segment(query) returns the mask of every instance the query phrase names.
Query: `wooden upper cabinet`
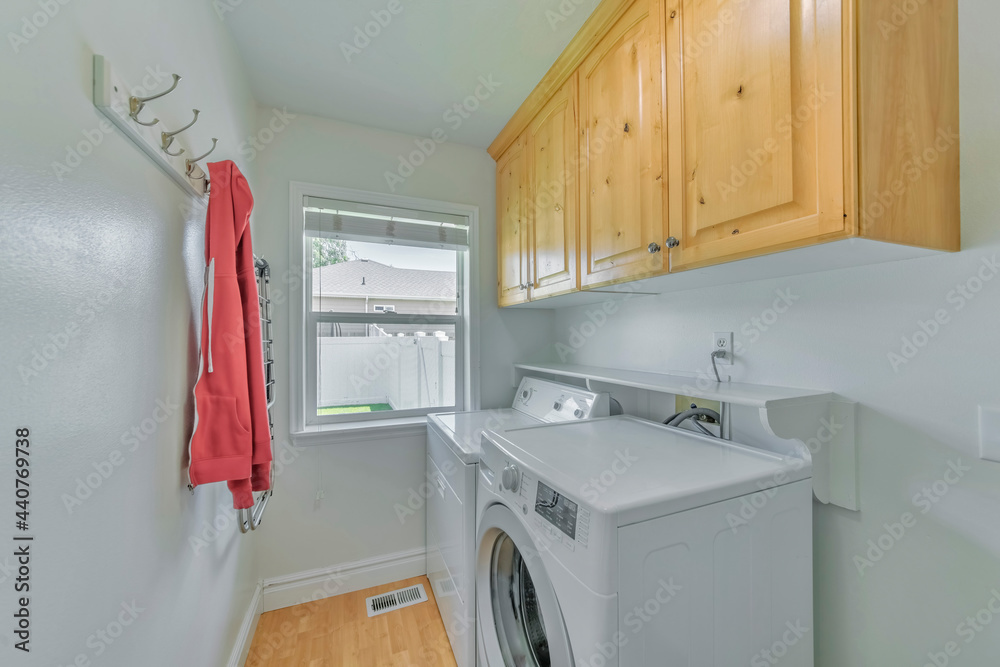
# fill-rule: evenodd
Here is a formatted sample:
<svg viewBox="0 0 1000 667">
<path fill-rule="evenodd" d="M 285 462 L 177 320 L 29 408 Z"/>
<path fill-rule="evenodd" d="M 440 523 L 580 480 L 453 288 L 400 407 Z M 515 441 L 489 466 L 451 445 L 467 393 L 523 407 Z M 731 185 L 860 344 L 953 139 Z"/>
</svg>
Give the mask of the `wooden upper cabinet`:
<svg viewBox="0 0 1000 667">
<path fill-rule="evenodd" d="M 941 250 L 961 248 L 957 0 L 921 0 L 922 10 L 897 23 L 899 0 L 603 0 L 489 148 L 498 165 L 499 299 L 503 306 L 842 239 L 855 238 Z M 841 254 L 861 244 L 882 253 L 881 243 L 835 244 L 822 256 L 831 266 L 841 264 Z M 670 289 L 670 275 L 651 281 L 651 289 Z M 751 273 L 762 262 L 744 264 Z"/>
<path fill-rule="evenodd" d="M 670 234 L 681 242 L 670 254 L 671 270 L 692 268 L 852 234 L 853 215 L 845 207 L 845 139 L 842 53 L 844 37 L 841 0 L 666 0 L 666 58 Z"/>
<path fill-rule="evenodd" d="M 578 71 L 581 125 L 580 136 L 580 281 L 583 288 L 622 282 L 666 271 L 666 249 L 652 253 L 647 249 L 651 242 L 663 246 L 667 226 L 665 212 L 666 178 L 662 147 L 664 118 L 662 53 L 664 19 L 661 0 L 636 0 L 587 55 Z"/>
<path fill-rule="evenodd" d="M 528 203 L 527 158 L 523 136 L 516 140 L 500 158 L 497 165 L 498 300 L 500 307 L 522 303 L 528 300 L 527 257 L 527 211 Z"/>
<path fill-rule="evenodd" d="M 578 112 L 576 80 L 574 75 L 548 102 L 529 126 L 526 134 L 529 182 L 528 218 L 529 222 L 528 249 L 530 296 L 533 300 L 578 289 L 577 275 L 578 193 L 578 142 L 577 138 Z"/>
</svg>

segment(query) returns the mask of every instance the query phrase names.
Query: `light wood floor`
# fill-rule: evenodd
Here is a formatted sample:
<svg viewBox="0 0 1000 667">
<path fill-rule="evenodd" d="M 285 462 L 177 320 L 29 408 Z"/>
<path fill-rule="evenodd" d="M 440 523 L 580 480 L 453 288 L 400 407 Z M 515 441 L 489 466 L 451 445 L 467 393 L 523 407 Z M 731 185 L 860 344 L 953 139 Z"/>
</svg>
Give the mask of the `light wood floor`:
<svg viewBox="0 0 1000 667">
<path fill-rule="evenodd" d="M 245 667 L 457 667 L 428 579 L 423 576 L 262 614 Z M 422 582 L 430 601 L 368 618 L 364 598 L 412 585 Z"/>
</svg>

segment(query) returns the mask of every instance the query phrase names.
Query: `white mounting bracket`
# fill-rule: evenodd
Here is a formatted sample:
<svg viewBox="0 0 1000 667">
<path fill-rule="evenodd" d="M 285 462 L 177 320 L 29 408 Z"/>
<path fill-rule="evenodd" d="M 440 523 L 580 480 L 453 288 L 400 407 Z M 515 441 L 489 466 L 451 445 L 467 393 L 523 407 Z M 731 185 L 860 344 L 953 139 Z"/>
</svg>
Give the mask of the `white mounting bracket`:
<svg viewBox="0 0 1000 667">
<path fill-rule="evenodd" d="M 152 159 L 154 163 L 188 194 L 201 198 L 207 193 L 207 180 L 203 170 L 195 164 L 191 178 L 187 173 L 186 158 L 196 155 L 178 139 L 173 143 L 174 149 L 185 148 L 181 156 L 170 156 L 161 149 L 162 123 L 147 127 L 138 123 L 130 116 L 129 99 L 133 94 L 134 89 L 126 84 L 111 67 L 109 61 L 102 56 L 95 54 L 93 60 L 94 71 L 93 84 L 93 101 L 95 106 L 119 129 Z M 151 119 L 157 116 L 149 106 L 142 114 Z M 157 91 L 147 91 L 142 94 L 148 94 Z"/>
<path fill-rule="evenodd" d="M 777 405 L 760 408 L 760 419 L 766 431 L 778 438 L 792 440 L 801 453 L 811 457 L 814 495 L 818 501 L 854 511 L 860 511 L 859 461 L 856 432 L 856 417 L 857 403 L 831 394 L 827 400 L 812 400 L 800 402 L 783 402 Z"/>
</svg>

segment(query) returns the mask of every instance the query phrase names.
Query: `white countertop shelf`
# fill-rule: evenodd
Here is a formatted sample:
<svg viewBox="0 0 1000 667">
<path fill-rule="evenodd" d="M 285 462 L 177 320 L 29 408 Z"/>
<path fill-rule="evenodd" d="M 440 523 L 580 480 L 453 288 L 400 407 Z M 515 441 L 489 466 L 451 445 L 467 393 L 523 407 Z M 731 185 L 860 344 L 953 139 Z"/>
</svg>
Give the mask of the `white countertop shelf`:
<svg viewBox="0 0 1000 667">
<path fill-rule="evenodd" d="M 859 462 L 856 432 L 856 403 L 830 392 L 743 383 L 719 382 L 698 377 L 560 363 L 537 362 L 514 364 L 515 387 L 519 379 L 517 374 L 545 374 L 553 376 L 586 380 L 589 388 L 591 381 L 669 394 L 687 396 L 757 409 L 767 436 L 793 445 L 798 455 L 811 461 L 814 493 L 818 501 L 855 511 L 860 510 Z M 776 446 L 773 451 L 782 452 L 782 446 Z"/>
<path fill-rule="evenodd" d="M 767 409 L 807 402 L 823 402 L 835 399 L 831 392 L 742 383 L 718 382 L 702 378 L 642 371 L 616 369 L 572 364 L 539 362 L 541 363 L 516 363 L 515 368 L 525 372 L 542 373 L 637 388 L 651 391 L 688 396 L 738 405 Z"/>
</svg>

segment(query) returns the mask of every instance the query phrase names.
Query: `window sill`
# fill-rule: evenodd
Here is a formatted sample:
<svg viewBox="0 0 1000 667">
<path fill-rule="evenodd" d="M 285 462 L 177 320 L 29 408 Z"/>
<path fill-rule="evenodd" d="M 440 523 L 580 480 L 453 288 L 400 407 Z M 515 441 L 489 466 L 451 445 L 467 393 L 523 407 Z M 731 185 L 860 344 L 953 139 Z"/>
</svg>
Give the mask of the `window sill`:
<svg viewBox="0 0 1000 667">
<path fill-rule="evenodd" d="M 292 442 L 296 446 L 303 447 L 329 445 L 374 440 L 381 440 L 422 436 L 426 434 L 427 419 L 423 416 L 416 417 L 373 420 L 369 422 L 359 422 L 335 424 L 327 424 L 307 427 L 300 431 L 290 433 Z"/>
</svg>

